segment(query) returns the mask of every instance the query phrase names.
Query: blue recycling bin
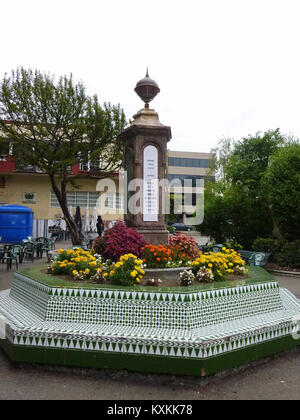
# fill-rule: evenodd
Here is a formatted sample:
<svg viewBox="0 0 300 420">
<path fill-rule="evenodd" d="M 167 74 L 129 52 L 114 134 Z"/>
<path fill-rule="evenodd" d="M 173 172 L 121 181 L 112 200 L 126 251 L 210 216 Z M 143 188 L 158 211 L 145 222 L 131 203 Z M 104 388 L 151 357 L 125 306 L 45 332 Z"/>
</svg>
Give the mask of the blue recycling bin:
<svg viewBox="0 0 300 420">
<path fill-rule="evenodd" d="M 33 224 L 33 211 L 29 208 L 24 206 L 16 205 L 5 205 L 0 207 L 0 229 L 1 243 L 20 243 L 29 236 L 32 236 Z"/>
</svg>

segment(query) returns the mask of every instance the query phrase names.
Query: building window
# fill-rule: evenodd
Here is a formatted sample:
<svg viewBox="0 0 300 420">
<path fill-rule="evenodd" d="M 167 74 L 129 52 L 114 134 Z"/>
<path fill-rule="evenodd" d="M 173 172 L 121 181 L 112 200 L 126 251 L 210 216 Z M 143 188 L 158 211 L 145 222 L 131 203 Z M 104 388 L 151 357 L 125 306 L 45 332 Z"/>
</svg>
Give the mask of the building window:
<svg viewBox="0 0 300 420">
<path fill-rule="evenodd" d="M 104 204 L 105 208 L 117 210 L 122 210 L 124 207 L 124 197 L 122 194 L 116 193 L 117 194 L 111 193 L 105 193 L 104 200 Z"/>
<path fill-rule="evenodd" d="M 92 208 L 96 207 L 97 201 L 99 197 L 99 193 L 97 192 L 96 192 L 71 191 L 73 192 L 67 192 L 67 205 L 69 206 L 76 207 L 78 206 L 83 208 L 88 207 Z M 54 208 L 59 208 L 60 206 L 54 192 L 51 192 L 51 207 Z"/>
<path fill-rule="evenodd" d="M 203 159 L 185 158 L 169 157 L 168 161 L 168 165 L 174 167 L 183 167 L 202 168 L 208 168 L 209 166 L 209 159 Z"/>
<path fill-rule="evenodd" d="M 197 186 L 197 180 L 205 179 L 205 176 L 191 175 L 185 175 L 169 174 L 168 178 L 169 182 L 171 182 L 175 180 L 179 180 L 180 181 L 182 186 L 184 186 L 184 181 L 186 180 L 190 182 L 191 182 L 192 185 L 189 185 L 194 188 Z"/>
<path fill-rule="evenodd" d="M 210 182 L 214 182 L 215 181 L 215 177 L 211 176 L 194 175 L 174 174 L 169 174 L 168 176 L 168 180 L 170 183 L 175 180 L 179 180 L 180 181 L 182 186 L 184 186 L 184 181 L 187 180 L 191 182 L 193 184 L 191 185 L 193 188 L 197 187 L 197 180 L 199 180 L 203 179 Z"/>
<path fill-rule="evenodd" d="M 3 154 L 0 157 L 0 162 L 6 162 L 9 155 L 12 155 L 12 143 L 8 143 L 4 145 L 2 145 Z"/>
<path fill-rule="evenodd" d="M 80 158 L 80 171 L 85 172 L 95 171 L 99 170 L 102 166 L 102 157 L 98 157 L 100 158 L 93 162 L 90 161 L 90 152 L 88 155 L 88 159 L 86 160 Z"/>
</svg>

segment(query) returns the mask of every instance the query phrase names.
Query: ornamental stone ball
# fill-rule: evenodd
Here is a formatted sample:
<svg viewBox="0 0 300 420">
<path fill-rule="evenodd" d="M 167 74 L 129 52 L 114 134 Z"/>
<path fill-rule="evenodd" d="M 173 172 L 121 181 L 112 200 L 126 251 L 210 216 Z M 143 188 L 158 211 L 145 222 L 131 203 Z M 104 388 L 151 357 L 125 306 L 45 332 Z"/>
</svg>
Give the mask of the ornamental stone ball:
<svg viewBox="0 0 300 420">
<path fill-rule="evenodd" d="M 158 85 L 154 80 L 149 77 L 148 68 L 147 71 L 145 78 L 141 79 L 137 84 L 134 90 L 137 94 L 145 103 L 145 108 L 147 109 L 149 108 L 149 104 L 157 95 L 160 91 L 160 89 Z"/>
</svg>

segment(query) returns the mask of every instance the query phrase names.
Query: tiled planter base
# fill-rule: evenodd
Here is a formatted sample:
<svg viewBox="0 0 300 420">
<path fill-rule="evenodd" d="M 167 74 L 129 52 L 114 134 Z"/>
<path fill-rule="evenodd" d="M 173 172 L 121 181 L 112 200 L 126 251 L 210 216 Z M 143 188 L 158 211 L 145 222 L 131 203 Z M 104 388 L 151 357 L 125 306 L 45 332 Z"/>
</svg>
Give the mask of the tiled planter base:
<svg viewBox="0 0 300 420">
<path fill-rule="evenodd" d="M 0 345 L 12 361 L 19 363 L 26 363 L 72 367 L 98 368 L 122 370 L 124 369 L 138 372 L 171 374 L 193 376 L 206 376 L 237 367 L 287 350 L 296 346 L 298 344 L 290 337 L 283 338 L 252 346 L 246 349 L 234 351 L 230 353 L 201 360 L 197 359 L 155 356 L 148 355 L 144 357 L 140 355 L 116 353 L 93 352 L 87 351 L 55 349 L 50 348 L 46 349 L 36 347 L 18 346 L 14 346 L 7 340 Z"/>
<path fill-rule="evenodd" d="M 288 290 L 280 289 L 276 281 L 204 291 L 154 291 L 99 288 L 94 290 L 59 288 L 52 288 L 17 273 L 11 291 L 0 292 L 0 315 L 6 319 L 6 340 L 0 340 L 0 345 L 13 361 L 88 367 L 100 367 L 162 373 L 197 375 L 211 374 L 297 346 L 300 342 L 292 338 L 292 321 L 295 316 L 300 316 L 300 302 Z"/>
<path fill-rule="evenodd" d="M 190 269 L 186 267 L 180 267 L 182 268 L 161 269 L 146 269 L 145 272 L 146 272 L 145 277 L 146 280 L 151 279 L 159 279 L 163 281 L 164 281 L 164 285 L 168 286 L 167 285 L 168 280 L 172 280 L 176 279 L 179 287 L 180 285 L 180 273 L 185 270 L 186 270 Z"/>
</svg>

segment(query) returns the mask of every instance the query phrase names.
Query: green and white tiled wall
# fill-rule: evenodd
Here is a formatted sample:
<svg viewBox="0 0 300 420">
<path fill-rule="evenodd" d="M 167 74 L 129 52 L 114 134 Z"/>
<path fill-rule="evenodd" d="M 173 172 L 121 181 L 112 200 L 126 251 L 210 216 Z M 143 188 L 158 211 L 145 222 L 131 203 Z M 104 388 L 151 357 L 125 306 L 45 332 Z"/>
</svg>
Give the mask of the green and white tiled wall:
<svg viewBox="0 0 300 420">
<path fill-rule="evenodd" d="M 246 286 L 232 287 L 226 289 L 188 293 L 144 291 L 128 291 L 103 289 L 91 290 L 80 289 L 50 288 L 20 274 L 16 274 L 11 291 L 0 292 L 0 313 L 7 321 L 7 342 L 15 348 L 30 349 L 54 349 L 66 351 L 83 351 L 89 353 L 136 355 L 145 357 L 152 356 L 180 359 L 203 360 L 249 348 L 263 343 L 272 342 L 291 335 L 293 317 L 300 314 L 300 302 L 289 292 L 279 288 L 277 282 L 273 281 Z"/>
</svg>

